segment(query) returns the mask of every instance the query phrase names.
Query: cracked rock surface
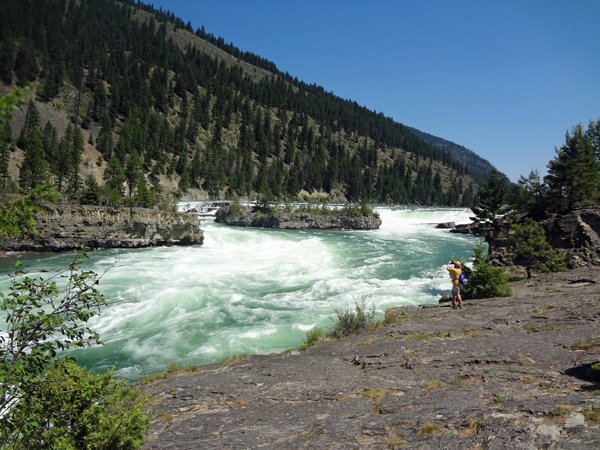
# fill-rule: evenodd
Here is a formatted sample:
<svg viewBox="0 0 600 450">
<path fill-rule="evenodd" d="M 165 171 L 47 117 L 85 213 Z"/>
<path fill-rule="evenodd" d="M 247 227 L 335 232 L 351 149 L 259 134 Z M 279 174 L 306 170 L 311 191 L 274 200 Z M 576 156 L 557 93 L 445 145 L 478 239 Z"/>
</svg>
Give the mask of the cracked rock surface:
<svg viewBox="0 0 600 450">
<path fill-rule="evenodd" d="M 513 297 L 466 301 L 462 310 L 440 305 L 394 308 L 385 313 L 397 317 L 396 323 L 340 340 L 325 340 L 304 351 L 290 350 L 280 354 L 250 356 L 227 365 L 213 364 L 140 386 L 152 394 L 152 420 L 143 449 L 290 449 L 303 448 L 326 449 L 600 449 L 600 372 L 590 367 L 600 360 L 600 278 L 593 269 L 579 269 L 513 283 Z"/>
</svg>

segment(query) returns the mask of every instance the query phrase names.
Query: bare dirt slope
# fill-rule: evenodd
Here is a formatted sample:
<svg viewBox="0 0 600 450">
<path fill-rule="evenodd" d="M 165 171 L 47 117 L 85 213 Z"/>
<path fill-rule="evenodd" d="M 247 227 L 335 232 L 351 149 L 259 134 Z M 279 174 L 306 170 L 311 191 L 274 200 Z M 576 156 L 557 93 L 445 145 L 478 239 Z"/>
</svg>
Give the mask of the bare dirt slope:
<svg viewBox="0 0 600 450">
<path fill-rule="evenodd" d="M 399 315 L 397 323 L 341 340 L 324 341 L 305 351 L 292 350 L 279 354 L 252 356 L 226 366 L 215 364 L 149 385 L 153 398 L 153 420 L 143 449 L 202 449 L 241 448 L 292 449 L 298 448 L 341 449 L 600 449 L 600 374 L 590 367 L 600 359 L 600 279 L 594 269 L 580 269 L 513 284 L 514 296 L 468 302 L 462 311 L 445 306 L 406 307 L 387 311 Z"/>
</svg>

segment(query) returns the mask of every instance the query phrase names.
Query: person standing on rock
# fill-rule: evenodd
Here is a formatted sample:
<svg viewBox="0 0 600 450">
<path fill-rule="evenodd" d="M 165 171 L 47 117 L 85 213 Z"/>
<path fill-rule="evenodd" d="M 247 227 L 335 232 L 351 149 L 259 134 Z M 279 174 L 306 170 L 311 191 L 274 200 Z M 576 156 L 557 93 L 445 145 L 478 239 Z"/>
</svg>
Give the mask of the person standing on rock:
<svg viewBox="0 0 600 450">
<path fill-rule="evenodd" d="M 460 261 L 450 261 L 447 266 L 447 269 L 450 275 L 453 284 L 452 289 L 452 305 L 454 308 L 458 302 L 458 307 L 462 309 L 462 299 L 460 294 L 460 290 L 461 284 L 459 279 L 462 272 L 461 267 Z"/>
</svg>

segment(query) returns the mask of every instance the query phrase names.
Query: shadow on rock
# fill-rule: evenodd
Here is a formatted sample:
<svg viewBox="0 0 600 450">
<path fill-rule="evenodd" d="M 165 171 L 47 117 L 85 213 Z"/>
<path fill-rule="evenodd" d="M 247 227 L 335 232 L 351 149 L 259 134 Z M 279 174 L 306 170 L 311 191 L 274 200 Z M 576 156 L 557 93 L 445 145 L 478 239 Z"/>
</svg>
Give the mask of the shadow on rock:
<svg viewBox="0 0 600 450">
<path fill-rule="evenodd" d="M 564 371 L 564 374 L 590 383 L 592 384 L 586 385 L 582 385 L 581 388 L 583 390 L 589 390 L 591 391 L 600 389 L 600 370 L 593 369 L 592 366 L 597 363 L 588 363 L 575 366 Z"/>
</svg>

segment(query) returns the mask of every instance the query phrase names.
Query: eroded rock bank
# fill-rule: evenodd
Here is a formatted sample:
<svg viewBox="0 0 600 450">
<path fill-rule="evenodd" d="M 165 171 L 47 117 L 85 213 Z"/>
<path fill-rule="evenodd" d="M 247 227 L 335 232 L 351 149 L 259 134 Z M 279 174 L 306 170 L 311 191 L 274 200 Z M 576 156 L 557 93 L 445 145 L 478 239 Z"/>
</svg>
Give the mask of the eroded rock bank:
<svg viewBox="0 0 600 450">
<path fill-rule="evenodd" d="M 398 318 L 397 323 L 344 339 L 320 342 L 305 351 L 291 350 L 284 353 L 249 357 L 225 366 L 215 364 L 149 385 L 153 399 L 153 419 L 143 449 L 239 449 L 246 448 L 285 449 L 309 448 L 340 449 L 595 449 L 600 448 L 600 376 L 590 367 L 600 359 L 600 320 L 599 275 L 592 269 L 577 270 L 547 275 L 512 284 L 514 296 L 465 302 L 465 308 L 457 311 L 443 305 L 428 305 L 387 310 Z"/>
<path fill-rule="evenodd" d="M 374 216 L 364 216 L 352 217 L 339 213 L 325 214 L 313 214 L 297 212 L 270 214 L 264 214 L 252 212 L 251 208 L 242 206 L 239 209 L 239 213 L 232 214 L 230 205 L 218 209 L 215 222 L 224 223 L 231 226 L 306 230 L 306 229 L 329 230 L 367 230 L 378 229 L 381 225 L 381 218 Z"/>
<path fill-rule="evenodd" d="M 169 245 L 185 245 L 202 244 L 203 234 L 199 227 L 198 217 L 194 215 L 141 208 L 123 208 L 81 205 L 55 205 L 53 214 L 39 214 L 36 227 L 38 232 L 37 236 L 22 240 L 5 238 L 0 241 L 0 248 L 4 251 L 66 251 L 77 249 L 80 244 L 93 249 L 100 248 L 134 248 Z"/>
</svg>

